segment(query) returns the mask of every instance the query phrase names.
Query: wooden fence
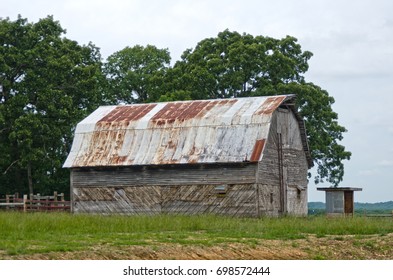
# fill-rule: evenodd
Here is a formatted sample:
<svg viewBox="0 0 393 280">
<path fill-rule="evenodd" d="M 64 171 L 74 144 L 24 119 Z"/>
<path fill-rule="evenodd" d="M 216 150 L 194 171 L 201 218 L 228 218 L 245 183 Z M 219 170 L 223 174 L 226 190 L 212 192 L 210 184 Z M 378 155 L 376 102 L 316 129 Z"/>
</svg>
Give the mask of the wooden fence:
<svg viewBox="0 0 393 280">
<path fill-rule="evenodd" d="M 12 210 L 27 212 L 42 211 L 57 211 L 70 212 L 70 201 L 65 201 L 63 193 L 59 194 L 55 191 L 53 196 L 42 196 L 39 194 L 31 194 L 30 197 L 24 195 L 20 198 L 18 194 L 12 195 L 6 195 L 4 199 L 0 199 L 0 209 L 9 211 Z"/>
</svg>

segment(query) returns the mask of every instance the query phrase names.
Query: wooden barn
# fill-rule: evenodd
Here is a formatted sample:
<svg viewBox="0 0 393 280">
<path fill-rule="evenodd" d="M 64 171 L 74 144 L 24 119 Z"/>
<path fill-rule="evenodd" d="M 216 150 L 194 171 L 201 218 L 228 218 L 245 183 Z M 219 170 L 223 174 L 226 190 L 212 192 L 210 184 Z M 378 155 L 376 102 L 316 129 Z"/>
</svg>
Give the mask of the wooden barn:
<svg viewBox="0 0 393 280">
<path fill-rule="evenodd" d="M 307 215 L 307 173 L 312 164 L 303 121 L 294 105 L 294 95 L 278 96 L 140 104 L 100 107 L 77 125 L 73 145 L 64 167 L 71 169 L 71 189 L 72 211 L 76 213 L 95 213 L 148 214 L 169 213 L 190 214 L 209 213 L 248 217 L 277 216 L 286 214 Z"/>
</svg>

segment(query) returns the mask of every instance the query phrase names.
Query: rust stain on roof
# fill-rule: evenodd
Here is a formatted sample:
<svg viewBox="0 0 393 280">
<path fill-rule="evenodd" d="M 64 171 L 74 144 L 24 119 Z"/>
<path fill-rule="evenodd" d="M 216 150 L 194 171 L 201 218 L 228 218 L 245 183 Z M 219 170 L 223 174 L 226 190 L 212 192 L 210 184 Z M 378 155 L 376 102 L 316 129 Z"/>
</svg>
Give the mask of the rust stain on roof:
<svg viewBox="0 0 393 280">
<path fill-rule="evenodd" d="M 258 139 L 260 140 L 256 140 L 251 156 L 250 160 L 251 162 L 255 162 L 259 161 L 260 157 L 264 147 L 265 143 L 265 139 Z"/>
<path fill-rule="evenodd" d="M 143 117 L 154 108 L 157 104 L 140 104 L 142 105 L 126 106 L 119 106 L 117 107 L 111 112 L 100 120 L 98 121 L 101 122 L 113 122 L 132 121 L 136 121 L 142 118 Z"/>
<path fill-rule="evenodd" d="M 281 104 L 285 99 L 285 96 L 271 96 L 273 97 L 268 97 L 256 113 L 258 115 L 268 114 L 272 114 Z"/>
<path fill-rule="evenodd" d="M 187 102 L 175 102 L 169 103 L 152 117 L 151 120 L 159 126 L 168 123 L 172 123 L 176 121 L 181 122 L 191 119 L 196 118 L 203 118 L 206 114 L 208 112 L 216 106 L 231 105 L 238 101 L 235 99 L 229 99 L 227 100 L 210 100 Z"/>
</svg>

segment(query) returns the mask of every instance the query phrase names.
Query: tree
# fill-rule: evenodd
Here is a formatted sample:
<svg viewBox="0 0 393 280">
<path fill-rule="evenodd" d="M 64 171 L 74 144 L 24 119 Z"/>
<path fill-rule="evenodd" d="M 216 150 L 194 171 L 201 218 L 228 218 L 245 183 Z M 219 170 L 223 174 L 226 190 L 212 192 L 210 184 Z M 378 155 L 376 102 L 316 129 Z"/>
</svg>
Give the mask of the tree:
<svg viewBox="0 0 393 280">
<path fill-rule="evenodd" d="M 101 58 L 98 50 L 94 45 L 80 46 L 77 42 L 64 38 L 65 30 L 50 16 L 40 20 L 36 23 L 28 23 L 27 19 L 18 16 L 17 20 L 0 19 L 0 144 L 1 157 L 0 162 L 0 184 L 5 192 L 27 192 L 31 193 L 35 191 L 47 192 L 55 190 L 66 192 L 69 187 L 68 171 L 62 169 L 62 165 L 71 147 L 75 125 L 79 121 L 94 109 L 106 98 L 100 89 L 100 83 L 103 78 L 101 71 Z"/>
<path fill-rule="evenodd" d="M 168 73 L 177 73 L 169 78 L 174 86 L 172 94 L 179 91 L 184 93 L 180 97 L 184 96 L 193 99 L 226 98 L 250 96 L 259 96 L 285 94 L 296 94 L 299 110 L 305 119 L 312 156 L 317 167 L 317 174 L 314 179 L 316 183 L 326 180 L 336 187 L 342 179 L 344 172 L 343 160 L 349 160 L 351 155 L 339 142 L 342 138 L 346 129 L 338 124 L 337 115 L 331 107 L 335 100 L 327 92 L 316 85 L 305 81 L 303 74 L 308 70 L 308 60 L 313 56 L 311 52 L 301 50 L 301 46 L 297 42 L 296 38 L 288 36 L 280 40 L 272 38 L 232 32 L 225 30 L 215 38 L 205 39 L 198 43 L 194 49 L 189 49 L 184 52 L 181 58 Z M 165 95 L 171 95 L 171 91 Z"/>
<path fill-rule="evenodd" d="M 108 88 L 113 98 L 113 102 L 138 103 L 149 102 L 157 100 L 162 92 L 163 88 L 163 78 L 169 66 L 170 60 L 170 55 L 167 49 L 159 49 L 154 46 L 148 45 L 145 47 L 137 45 L 133 47 L 127 47 L 122 50 L 115 53 L 108 57 L 107 62 L 104 67 L 109 86 Z"/>
</svg>

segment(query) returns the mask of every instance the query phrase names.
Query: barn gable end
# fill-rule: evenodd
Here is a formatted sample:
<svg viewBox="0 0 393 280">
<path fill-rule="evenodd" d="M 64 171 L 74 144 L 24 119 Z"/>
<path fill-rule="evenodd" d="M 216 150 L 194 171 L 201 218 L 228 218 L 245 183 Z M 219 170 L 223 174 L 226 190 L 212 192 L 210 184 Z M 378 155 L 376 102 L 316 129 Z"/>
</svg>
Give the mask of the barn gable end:
<svg viewBox="0 0 393 280">
<path fill-rule="evenodd" d="M 307 213 L 307 171 L 311 164 L 303 123 L 293 106 L 294 95 L 282 96 L 176 102 L 100 107 L 77 126 L 73 147 L 63 167 L 71 168 L 71 192 L 73 203 L 72 212 L 140 214 L 175 213 L 189 214 L 210 213 L 238 216 L 251 216 L 292 214 L 303 215 Z"/>
</svg>

